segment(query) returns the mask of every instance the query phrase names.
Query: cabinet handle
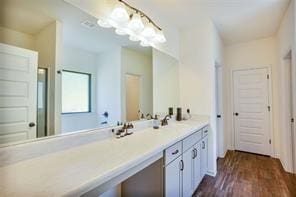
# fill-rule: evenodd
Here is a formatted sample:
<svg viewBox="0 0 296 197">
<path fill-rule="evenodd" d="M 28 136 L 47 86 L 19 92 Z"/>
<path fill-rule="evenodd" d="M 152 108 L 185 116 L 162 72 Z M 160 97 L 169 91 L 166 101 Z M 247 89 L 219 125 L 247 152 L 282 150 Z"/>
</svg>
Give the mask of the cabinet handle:
<svg viewBox="0 0 296 197">
<path fill-rule="evenodd" d="M 195 153 L 195 149 L 193 149 L 192 152 L 192 159 L 195 159 L 196 155 Z"/>
<path fill-rule="evenodd" d="M 207 133 L 208 131 L 209 130 L 205 130 L 204 133 Z"/>
<path fill-rule="evenodd" d="M 205 143 L 206 142 L 202 141 L 202 149 L 205 149 Z"/>
<path fill-rule="evenodd" d="M 175 150 L 177 151 L 172 152 L 172 155 L 175 155 L 179 153 L 179 150 Z"/>
<path fill-rule="evenodd" d="M 197 156 L 197 149 L 195 147 L 193 150 L 193 158 L 194 160 Z"/>
<path fill-rule="evenodd" d="M 182 160 L 180 160 L 180 170 L 183 171 L 184 169 L 184 161 Z"/>
</svg>

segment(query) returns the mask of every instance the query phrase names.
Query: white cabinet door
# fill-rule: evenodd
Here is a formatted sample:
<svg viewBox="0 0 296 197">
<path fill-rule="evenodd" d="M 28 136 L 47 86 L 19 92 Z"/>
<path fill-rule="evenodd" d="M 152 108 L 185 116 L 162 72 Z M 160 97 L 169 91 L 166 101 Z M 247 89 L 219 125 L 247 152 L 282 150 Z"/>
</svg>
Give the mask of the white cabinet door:
<svg viewBox="0 0 296 197">
<path fill-rule="evenodd" d="M 207 171 L 208 165 L 208 137 L 206 137 L 202 140 L 201 145 L 201 177 L 203 178 Z"/>
<path fill-rule="evenodd" d="M 168 197 L 179 197 L 183 195 L 181 195 L 182 189 L 182 174 L 180 169 L 181 165 L 182 158 L 181 156 L 179 157 L 166 166 L 165 167 L 165 196 Z"/>
<path fill-rule="evenodd" d="M 201 175 L 201 147 L 200 143 L 197 143 L 194 147 L 194 148 L 196 152 L 196 153 L 193 164 L 193 190 L 197 189 L 198 186 L 202 178 Z"/>
<path fill-rule="evenodd" d="M 0 144 L 8 143 L 28 139 L 36 138 L 36 126 L 35 128 L 36 120 L 37 76 L 37 59 L 38 55 L 37 52 L 32 51 L 0 43 L 0 116 Z"/>
<path fill-rule="evenodd" d="M 183 152 L 183 162 L 184 164 L 182 174 L 183 174 L 182 178 L 183 176 L 182 186 L 183 184 L 183 197 L 191 197 L 193 192 L 193 166 L 194 152 L 193 148 L 188 149 L 184 154 Z"/>
</svg>

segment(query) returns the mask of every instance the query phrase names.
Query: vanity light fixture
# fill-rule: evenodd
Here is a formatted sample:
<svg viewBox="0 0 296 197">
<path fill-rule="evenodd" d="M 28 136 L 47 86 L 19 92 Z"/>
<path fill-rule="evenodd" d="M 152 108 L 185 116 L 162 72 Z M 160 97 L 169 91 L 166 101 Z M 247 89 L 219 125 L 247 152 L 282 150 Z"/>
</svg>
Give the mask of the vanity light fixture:
<svg viewBox="0 0 296 197">
<path fill-rule="evenodd" d="M 130 18 L 128 13 L 125 7 L 125 4 L 123 2 L 119 1 L 115 6 L 112 12 L 111 13 L 110 18 L 114 20 L 116 22 L 120 24 L 121 23 L 125 23 L 129 21 L 129 17 Z"/>
<path fill-rule="evenodd" d="M 140 41 L 141 46 L 154 46 L 155 44 L 162 43 L 166 42 L 166 39 L 162 30 L 158 25 L 149 18 L 146 14 L 122 0 L 116 0 L 119 1 L 115 5 L 112 11 L 103 18 L 100 18 L 97 23 L 104 28 L 108 28 L 112 27 L 115 28 L 115 32 L 119 35 L 129 35 L 129 39 L 132 41 Z"/>
</svg>

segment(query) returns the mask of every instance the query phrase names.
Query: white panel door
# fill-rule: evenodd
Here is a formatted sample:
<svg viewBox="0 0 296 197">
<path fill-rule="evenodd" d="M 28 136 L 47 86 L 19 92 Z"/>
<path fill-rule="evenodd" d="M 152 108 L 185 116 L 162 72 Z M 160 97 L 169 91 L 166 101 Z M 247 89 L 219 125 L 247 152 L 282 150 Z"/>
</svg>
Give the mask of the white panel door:
<svg viewBox="0 0 296 197">
<path fill-rule="evenodd" d="M 185 152 L 183 153 L 183 157 L 184 167 L 182 173 L 182 182 L 183 188 L 182 186 L 183 193 L 183 197 L 191 197 L 193 193 L 193 166 L 194 152 L 192 147 Z"/>
<path fill-rule="evenodd" d="M 269 141 L 270 137 L 269 130 L 269 114 L 268 107 L 269 103 L 268 94 L 268 81 L 267 77 L 268 71 L 264 68 L 260 69 L 255 69 L 235 71 L 233 72 L 234 104 L 234 118 L 235 140 L 235 149 L 237 150 L 266 155 L 270 155 L 270 146 Z"/>
<path fill-rule="evenodd" d="M 36 119 L 36 104 L 37 90 L 36 86 L 37 82 L 37 61 L 38 53 L 32 51 L 0 43 L 0 144 L 22 140 L 31 139 L 36 137 Z"/>
</svg>

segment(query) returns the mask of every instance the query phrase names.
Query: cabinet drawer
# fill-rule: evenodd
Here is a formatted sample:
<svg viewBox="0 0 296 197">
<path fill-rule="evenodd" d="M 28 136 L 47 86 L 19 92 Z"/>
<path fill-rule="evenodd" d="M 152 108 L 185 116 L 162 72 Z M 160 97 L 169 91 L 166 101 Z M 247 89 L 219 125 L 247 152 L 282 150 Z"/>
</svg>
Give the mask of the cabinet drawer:
<svg viewBox="0 0 296 197">
<path fill-rule="evenodd" d="M 195 133 L 191 135 L 183 140 L 183 151 L 185 151 L 191 147 L 199 141 L 202 137 L 202 130 L 200 130 Z"/>
<path fill-rule="evenodd" d="M 178 157 L 182 154 L 182 142 L 177 142 L 177 143 L 173 145 L 165 150 L 165 165 L 169 164 L 172 161 Z"/>
<path fill-rule="evenodd" d="M 209 126 L 207 126 L 203 128 L 202 131 L 202 137 L 204 137 L 208 135 L 209 130 Z"/>
</svg>

